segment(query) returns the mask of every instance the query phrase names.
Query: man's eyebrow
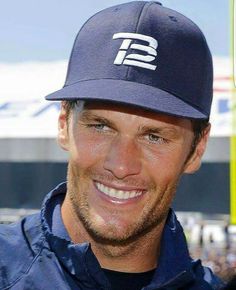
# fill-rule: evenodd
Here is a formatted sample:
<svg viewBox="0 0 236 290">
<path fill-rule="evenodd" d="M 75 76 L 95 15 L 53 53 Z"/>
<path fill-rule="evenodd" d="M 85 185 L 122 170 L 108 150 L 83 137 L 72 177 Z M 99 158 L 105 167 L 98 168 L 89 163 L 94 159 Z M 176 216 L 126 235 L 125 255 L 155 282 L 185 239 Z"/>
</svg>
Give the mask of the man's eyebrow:
<svg viewBox="0 0 236 290">
<path fill-rule="evenodd" d="M 79 116 L 80 121 L 84 122 L 88 122 L 90 121 L 104 123 L 107 125 L 111 127 L 114 127 L 115 126 L 112 121 L 104 117 L 102 117 L 88 110 L 85 110 L 80 113 L 80 118 Z"/>
<path fill-rule="evenodd" d="M 179 135 L 179 130 L 174 127 L 156 126 L 150 125 L 143 125 L 145 126 L 140 126 L 138 130 L 139 130 L 140 133 L 145 134 L 143 133 L 160 134 L 165 134 L 169 136 L 173 136 L 174 137 Z"/>
</svg>

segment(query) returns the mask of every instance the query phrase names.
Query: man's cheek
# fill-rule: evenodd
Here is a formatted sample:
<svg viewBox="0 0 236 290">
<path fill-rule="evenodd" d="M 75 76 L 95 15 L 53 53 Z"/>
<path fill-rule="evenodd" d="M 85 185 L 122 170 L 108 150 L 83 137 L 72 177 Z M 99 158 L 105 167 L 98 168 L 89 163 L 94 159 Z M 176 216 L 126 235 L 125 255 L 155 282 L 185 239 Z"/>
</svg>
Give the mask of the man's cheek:
<svg viewBox="0 0 236 290">
<path fill-rule="evenodd" d="M 77 147 L 74 149 L 72 154 L 71 155 L 73 158 L 77 163 L 79 165 L 82 167 L 86 167 L 101 163 L 100 165 L 102 165 L 103 161 L 104 161 L 108 151 L 107 146 L 106 144 L 102 143 L 97 143 L 93 144 L 89 143 L 82 143 L 84 144 L 79 143 Z"/>
</svg>

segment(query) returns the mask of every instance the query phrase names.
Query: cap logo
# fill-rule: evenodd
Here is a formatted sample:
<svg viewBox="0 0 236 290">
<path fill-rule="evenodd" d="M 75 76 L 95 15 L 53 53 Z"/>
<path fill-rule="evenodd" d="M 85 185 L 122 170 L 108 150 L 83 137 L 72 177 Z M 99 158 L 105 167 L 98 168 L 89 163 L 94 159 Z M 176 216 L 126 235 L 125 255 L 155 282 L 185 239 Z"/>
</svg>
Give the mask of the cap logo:
<svg viewBox="0 0 236 290">
<path fill-rule="evenodd" d="M 140 67 L 145 68 L 151 70 L 156 70 L 157 65 L 149 64 L 156 59 L 157 53 L 156 49 L 157 49 L 158 44 L 157 40 L 152 37 L 141 34 L 133 33 L 117 33 L 113 35 L 113 39 L 124 39 L 121 45 L 118 53 L 115 59 L 114 64 L 117 65 L 123 65 L 121 64 Z M 127 54 L 127 50 L 130 49 L 128 48 L 137 50 L 143 52 L 141 53 L 145 52 L 145 55 L 136 53 Z M 148 45 L 140 44 L 135 43 L 131 44 L 134 40 L 140 40 L 148 43 Z"/>
</svg>

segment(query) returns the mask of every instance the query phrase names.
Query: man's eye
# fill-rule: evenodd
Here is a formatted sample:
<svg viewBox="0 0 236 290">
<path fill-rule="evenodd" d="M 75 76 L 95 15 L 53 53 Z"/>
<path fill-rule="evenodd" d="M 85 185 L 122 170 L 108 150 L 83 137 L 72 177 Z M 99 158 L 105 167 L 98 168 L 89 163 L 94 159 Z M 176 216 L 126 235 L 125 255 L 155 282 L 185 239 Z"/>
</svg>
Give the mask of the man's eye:
<svg viewBox="0 0 236 290">
<path fill-rule="evenodd" d="M 149 134 L 148 133 L 147 138 L 150 143 L 157 144 L 161 144 L 166 142 L 167 141 L 163 138 L 157 135 L 153 134 Z"/>
<path fill-rule="evenodd" d="M 109 129 L 109 128 L 106 124 L 98 123 L 96 124 L 88 124 L 87 127 L 92 128 L 98 131 L 108 131 Z"/>
</svg>

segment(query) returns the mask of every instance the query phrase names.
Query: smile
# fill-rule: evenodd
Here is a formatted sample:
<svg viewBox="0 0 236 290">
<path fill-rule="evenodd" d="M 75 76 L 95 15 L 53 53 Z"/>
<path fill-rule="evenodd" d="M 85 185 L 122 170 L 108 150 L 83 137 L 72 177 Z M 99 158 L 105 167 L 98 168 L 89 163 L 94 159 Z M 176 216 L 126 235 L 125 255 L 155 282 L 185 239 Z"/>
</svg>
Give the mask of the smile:
<svg viewBox="0 0 236 290">
<path fill-rule="evenodd" d="M 115 188 L 105 186 L 105 185 L 98 182 L 95 182 L 95 184 L 98 190 L 102 192 L 104 194 L 110 197 L 115 198 L 122 200 L 125 200 L 135 198 L 143 194 L 143 190 L 136 190 L 128 191 L 113 189 Z"/>
</svg>

